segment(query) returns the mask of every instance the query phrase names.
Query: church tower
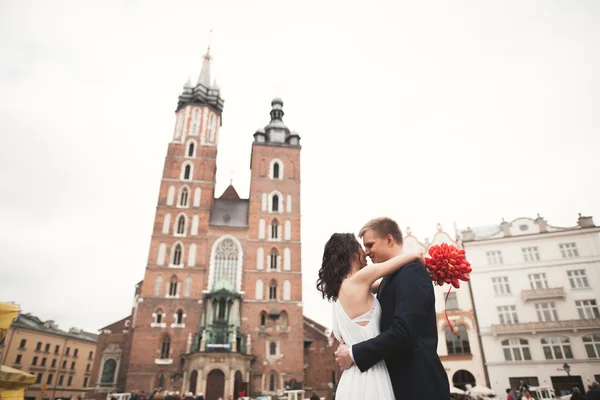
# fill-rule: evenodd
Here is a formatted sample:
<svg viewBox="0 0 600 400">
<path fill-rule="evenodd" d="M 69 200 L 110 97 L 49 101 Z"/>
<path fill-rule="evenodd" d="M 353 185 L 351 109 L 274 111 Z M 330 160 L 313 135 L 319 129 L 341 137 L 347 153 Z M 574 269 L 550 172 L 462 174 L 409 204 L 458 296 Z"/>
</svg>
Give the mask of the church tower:
<svg viewBox="0 0 600 400">
<path fill-rule="evenodd" d="M 282 388 L 295 389 L 302 388 L 304 368 L 303 351 L 304 340 L 303 325 L 300 224 L 300 138 L 295 132 L 291 132 L 283 122 L 283 101 L 277 98 L 272 101 L 271 119 L 269 124 L 255 133 L 251 157 L 251 175 L 247 253 L 244 284 L 248 301 L 244 302 L 242 328 L 251 335 L 252 352 L 256 357 L 252 373 L 251 382 L 253 393 L 273 394 Z"/>
<path fill-rule="evenodd" d="M 175 127 L 165 160 L 146 270 L 140 294 L 136 298 L 136 304 L 132 321 L 131 353 L 126 382 L 127 390 L 176 387 L 183 377 L 180 355 L 189 352 L 190 342 L 200 326 L 202 314 L 200 307 L 207 279 L 208 231 L 210 215 L 213 204 L 215 182 L 217 146 L 224 102 L 216 85 L 210 83 L 210 68 L 211 58 L 209 49 L 204 56 L 201 72 L 195 86 L 189 81 L 184 85 L 175 113 Z"/>
</svg>

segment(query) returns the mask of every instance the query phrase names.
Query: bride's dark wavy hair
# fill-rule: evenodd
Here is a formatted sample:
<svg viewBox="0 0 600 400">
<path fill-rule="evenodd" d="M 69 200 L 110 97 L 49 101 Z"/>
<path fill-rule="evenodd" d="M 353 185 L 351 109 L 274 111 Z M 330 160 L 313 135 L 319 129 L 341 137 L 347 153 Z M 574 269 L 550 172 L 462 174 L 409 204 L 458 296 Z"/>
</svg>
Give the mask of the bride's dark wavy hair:
<svg viewBox="0 0 600 400">
<path fill-rule="evenodd" d="M 337 299 L 343 279 L 350 273 L 354 259 L 359 259 L 359 254 L 358 250 L 359 244 L 353 233 L 334 233 L 325 245 L 321 267 L 318 273 L 317 288 L 322 294 L 323 298 L 327 298 L 328 300 Z"/>
</svg>

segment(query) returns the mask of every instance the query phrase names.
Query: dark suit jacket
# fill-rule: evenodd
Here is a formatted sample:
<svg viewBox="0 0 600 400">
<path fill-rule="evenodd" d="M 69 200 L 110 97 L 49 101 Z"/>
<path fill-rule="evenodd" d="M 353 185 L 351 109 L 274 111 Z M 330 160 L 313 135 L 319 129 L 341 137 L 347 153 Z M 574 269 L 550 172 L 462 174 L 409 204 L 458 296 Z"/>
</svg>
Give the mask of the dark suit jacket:
<svg viewBox="0 0 600 400">
<path fill-rule="evenodd" d="M 450 396 L 448 378 L 437 353 L 438 336 L 436 323 L 435 298 L 431 279 L 424 266 L 416 262 L 408 265 L 384 279 L 381 285 L 378 297 L 382 310 L 380 325 L 381 334 L 376 337 L 353 346 L 352 351 L 355 362 L 359 369 L 364 372 L 380 361 L 385 360 L 391 378 L 396 400 L 448 400 Z"/>
</svg>

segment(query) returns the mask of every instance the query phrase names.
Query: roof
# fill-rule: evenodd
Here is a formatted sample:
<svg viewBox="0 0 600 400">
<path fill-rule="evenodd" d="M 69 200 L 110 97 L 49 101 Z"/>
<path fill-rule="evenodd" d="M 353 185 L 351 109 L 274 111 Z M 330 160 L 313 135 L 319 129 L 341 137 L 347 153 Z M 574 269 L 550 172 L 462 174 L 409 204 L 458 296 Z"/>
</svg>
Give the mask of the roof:
<svg viewBox="0 0 600 400">
<path fill-rule="evenodd" d="M 329 329 L 313 320 L 304 315 L 304 323 L 305 327 L 309 327 L 311 328 L 318 333 L 328 338 L 329 336 L 328 331 L 329 333 Z"/>
<path fill-rule="evenodd" d="M 234 187 L 230 184 L 219 198 L 219 199 L 226 200 L 240 200 L 240 198 L 237 192 Z"/>
<path fill-rule="evenodd" d="M 127 316 L 127 317 L 115 322 L 100 329 L 101 331 L 104 330 L 109 330 L 114 332 L 121 331 L 126 328 L 125 325 L 125 321 L 131 318 L 131 316 Z"/>
<path fill-rule="evenodd" d="M 75 328 L 71 328 L 68 332 L 60 329 L 58 327 L 52 320 L 44 321 L 29 313 L 25 314 L 19 314 L 12 324 L 11 327 L 26 329 L 70 338 L 93 342 L 97 342 L 98 339 L 98 335 Z"/>
<path fill-rule="evenodd" d="M 214 200 L 209 223 L 212 226 L 220 226 L 240 228 L 248 228 L 248 215 L 249 199 L 239 199 L 235 200 L 218 198 Z"/>
</svg>

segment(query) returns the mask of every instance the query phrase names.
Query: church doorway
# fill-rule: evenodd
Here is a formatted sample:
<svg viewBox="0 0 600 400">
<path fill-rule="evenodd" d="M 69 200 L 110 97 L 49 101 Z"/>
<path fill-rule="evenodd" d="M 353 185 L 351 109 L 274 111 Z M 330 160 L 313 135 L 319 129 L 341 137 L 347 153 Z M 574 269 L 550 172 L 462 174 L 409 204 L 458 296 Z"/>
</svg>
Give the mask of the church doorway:
<svg viewBox="0 0 600 400">
<path fill-rule="evenodd" d="M 458 370 L 453 376 L 452 380 L 453 386 L 462 390 L 466 390 L 466 385 L 475 386 L 476 381 L 473 375 L 469 371 L 463 370 Z"/>
<path fill-rule="evenodd" d="M 190 376 L 189 387 L 189 392 L 191 392 L 195 396 L 197 392 L 196 390 L 197 386 L 198 373 L 195 369 L 191 374 Z"/>
<path fill-rule="evenodd" d="M 236 371 L 234 379 L 234 398 L 250 396 L 247 390 L 247 386 L 243 381 L 243 377 L 241 372 L 240 371 Z"/>
<path fill-rule="evenodd" d="M 207 377 L 206 397 L 204 398 L 207 400 L 217 400 L 221 397 L 224 397 L 225 381 L 225 375 L 219 368 L 214 370 L 210 371 Z"/>
</svg>

